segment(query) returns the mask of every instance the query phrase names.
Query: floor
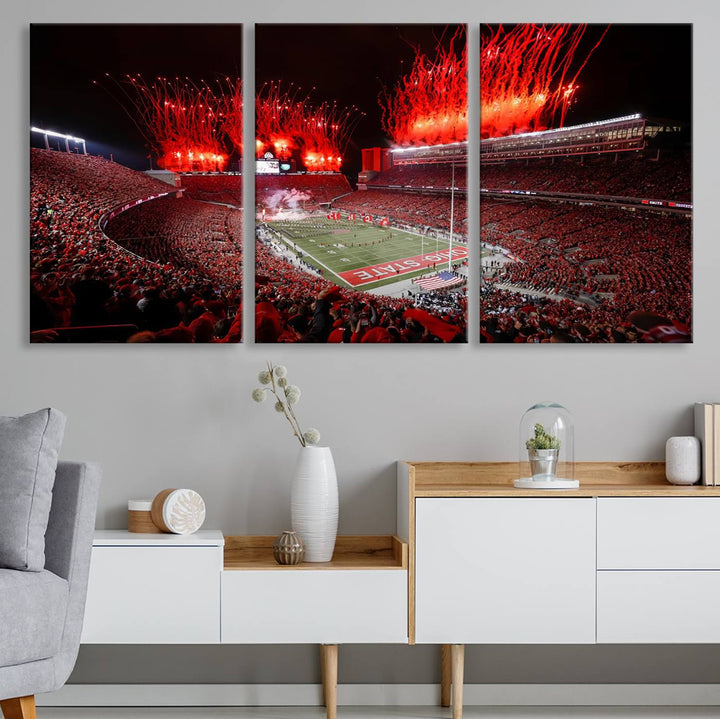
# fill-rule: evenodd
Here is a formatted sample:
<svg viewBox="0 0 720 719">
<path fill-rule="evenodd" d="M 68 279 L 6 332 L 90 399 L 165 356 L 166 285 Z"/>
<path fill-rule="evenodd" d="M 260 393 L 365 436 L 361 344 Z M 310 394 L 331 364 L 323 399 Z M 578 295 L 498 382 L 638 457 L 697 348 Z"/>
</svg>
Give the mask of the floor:
<svg viewBox="0 0 720 719">
<path fill-rule="evenodd" d="M 302 707 L 264 708 L 197 708 L 38 708 L 38 719 L 198 719 L 202 718 L 215 719 L 325 719 L 325 713 L 323 709 Z M 625 707 L 540 707 L 536 708 L 518 707 L 465 707 L 463 719 L 677 719 L 705 719 L 711 717 L 720 717 L 720 707 L 655 707 L 651 708 Z M 337 719 L 451 719 L 451 709 L 427 707 L 339 707 Z"/>
</svg>

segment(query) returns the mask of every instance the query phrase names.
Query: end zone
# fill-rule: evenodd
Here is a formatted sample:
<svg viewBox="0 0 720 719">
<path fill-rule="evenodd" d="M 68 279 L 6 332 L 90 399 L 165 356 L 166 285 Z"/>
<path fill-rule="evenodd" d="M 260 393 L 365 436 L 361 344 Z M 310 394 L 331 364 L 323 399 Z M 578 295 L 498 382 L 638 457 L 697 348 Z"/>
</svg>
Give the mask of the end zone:
<svg viewBox="0 0 720 719">
<path fill-rule="evenodd" d="M 453 248 L 402 259 L 338 273 L 339 277 L 352 286 L 357 287 L 394 276 L 400 277 L 406 274 L 422 269 L 445 263 L 451 260 L 455 261 L 464 259 L 468 257 L 469 251 L 466 246 L 458 246 Z"/>
</svg>

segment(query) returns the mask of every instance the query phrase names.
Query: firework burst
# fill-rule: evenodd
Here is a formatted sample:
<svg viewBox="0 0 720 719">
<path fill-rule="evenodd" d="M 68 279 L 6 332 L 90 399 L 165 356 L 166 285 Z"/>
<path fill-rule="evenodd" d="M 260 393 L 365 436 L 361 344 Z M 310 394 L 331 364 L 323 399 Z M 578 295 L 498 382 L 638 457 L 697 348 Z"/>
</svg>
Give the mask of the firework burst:
<svg viewBox="0 0 720 719">
<path fill-rule="evenodd" d="M 308 171 L 340 171 L 344 152 L 353 129 L 363 115 L 356 106 L 343 107 L 335 103 L 314 103 L 311 99 L 312 90 L 307 93 L 291 82 L 286 89 L 281 83 L 268 82 L 261 87 L 256 97 L 256 156 L 261 157 L 267 150 L 280 159 L 287 159 L 297 152 Z"/>
<path fill-rule="evenodd" d="M 575 100 L 579 88 L 578 79 L 590 56 L 603 39 L 608 28 L 588 53 L 578 61 L 578 49 L 587 28 L 585 24 L 555 24 L 549 25 L 521 24 L 506 30 L 503 26 L 485 27 L 481 34 L 481 138 L 545 129 L 555 122 L 564 125 L 567 112 Z"/>
<path fill-rule="evenodd" d="M 218 80 L 219 87 L 218 104 L 221 109 L 220 126 L 230 140 L 238 155 L 242 157 L 243 145 L 243 105 L 242 82 L 240 78 L 226 77 L 222 80 Z"/>
<path fill-rule="evenodd" d="M 427 56 L 417 47 L 410 71 L 397 82 L 395 86 L 382 92 L 379 100 L 383 113 L 382 121 L 383 127 L 394 143 L 401 146 L 442 144 L 467 140 L 467 50 L 466 35 L 464 27 L 457 30 L 447 42 L 440 38 L 437 44 L 434 57 Z"/>
<path fill-rule="evenodd" d="M 197 84 L 187 78 L 156 77 L 152 82 L 146 82 L 140 74 L 126 75 L 120 80 L 116 80 L 106 73 L 106 78 L 120 94 L 120 104 L 132 120 L 153 151 L 157 154 L 160 167 L 177 172 L 196 171 L 222 171 L 227 163 L 227 152 L 224 142 L 224 102 L 222 96 L 204 81 Z"/>
</svg>

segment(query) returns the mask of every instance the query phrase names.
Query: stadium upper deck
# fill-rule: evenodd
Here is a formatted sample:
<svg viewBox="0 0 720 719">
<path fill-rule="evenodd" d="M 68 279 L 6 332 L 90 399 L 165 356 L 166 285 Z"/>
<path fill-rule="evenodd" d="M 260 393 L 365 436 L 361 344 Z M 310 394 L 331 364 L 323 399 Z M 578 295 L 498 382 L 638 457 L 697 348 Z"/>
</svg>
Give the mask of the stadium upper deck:
<svg viewBox="0 0 720 719">
<path fill-rule="evenodd" d="M 611 153 L 670 147 L 676 147 L 685 141 L 687 136 L 687 127 L 681 123 L 665 120 L 650 119 L 636 114 L 628 116 L 573 126 L 485 139 L 481 141 L 481 162 L 486 163 L 495 163 L 519 159 Z M 391 150 L 392 166 L 446 163 L 467 163 L 468 146 L 467 141 L 442 145 L 396 148 Z"/>
<path fill-rule="evenodd" d="M 481 141 L 481 161 L 486 164 L 510 160 L 560 156 L 582 155 L 644 150 L 653 147 L 665 147 L 679 144 L 685 136 L 686 128 L 680 123 L 668 121 L 651 120 L 637 114 L 629 116 L 568 127 L 485 139 Z"/>
<path fill-rule="evenodd" d="M 467 163 L 468 142 L 460 142 L 440 145 L 396 148 L 391 150 L 393 166 L 402 165 L 423 164 L 456 162 Z"/>
</svg>

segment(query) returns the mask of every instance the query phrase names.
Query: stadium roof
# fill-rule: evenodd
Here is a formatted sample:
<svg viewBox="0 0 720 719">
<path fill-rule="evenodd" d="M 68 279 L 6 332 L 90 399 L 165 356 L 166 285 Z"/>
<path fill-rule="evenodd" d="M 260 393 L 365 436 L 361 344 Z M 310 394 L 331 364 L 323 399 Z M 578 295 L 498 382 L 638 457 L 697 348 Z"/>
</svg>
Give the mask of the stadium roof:
<svg viewBox="0 0 720 719">
<path fill-rule="evenodd" d="M 437 145 L 405 147 L 400 147 L 391 149 L 394 165 L 411 164 L 426 164 L 442 162 L 456 161 L 462 163 L 467 162 L 468 146 L 467 141 Z"/>
<path fill-rule="evenodd" d="M 616 118 L 535 132 L 483 139 L 481 143 L 481 160 L 487 163 L 518 159 L 597 154 L 644 150 L 649 147 L 662 148 L 679 147 L 687 138 L 688 125 L 682 122 L 644 117 L 641 113 Z"/>
</svg>

